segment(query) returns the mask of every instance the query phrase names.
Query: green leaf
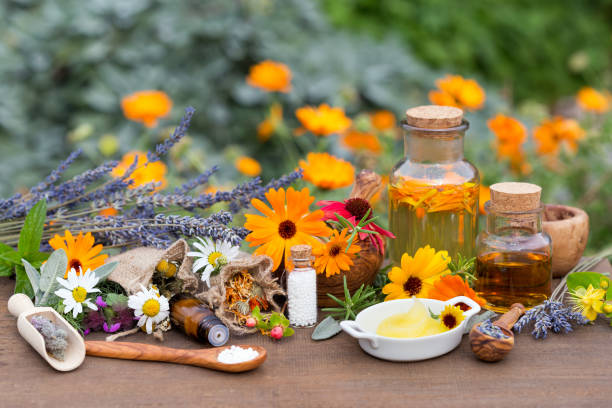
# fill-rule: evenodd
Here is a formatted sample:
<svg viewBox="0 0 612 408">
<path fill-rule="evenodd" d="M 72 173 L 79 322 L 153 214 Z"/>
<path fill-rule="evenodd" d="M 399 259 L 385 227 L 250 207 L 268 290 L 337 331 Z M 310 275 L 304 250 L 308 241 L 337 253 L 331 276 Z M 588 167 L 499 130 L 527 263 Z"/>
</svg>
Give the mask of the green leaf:
<svg viewBox="0 0 612 408">
<path fill-rule="evenodd" d="M 292 336 L 295 332 L 293 328 L 289 327 L 288 327 L 284 329 L 283 333 L 283 337 L 288 337 Z"/>
<path fill-rule="evenodd" d="M 12 266 L 10 266 L 4 263 L 0 263 L 0 277 L 3 276 L 12 276 L 14 272 L 14 267 Z"/>
<path fill-rule="evenodd" d="M 600 280 L 603 275 L 599 273 L 593 272 L 575 272 L 567 275 L 567 286 L 569 291 L 573 291 L 580 287 L 587 289 L 589 285 L 593 285 L 594 288 L 599 288 Z"/>
<path fill-rule="evenodd" d="M 269 320 L 270 325 L 272 328 L 282 324 L 282 320 L 279 315 L 275 313 L 270 317 L 270 322 Z"/>
<path fill-rule="evenodd" d="M 40 290 L 40 275 L 38 271 L 28 262 L 24 259 L 21 260 L 25 269 L 26 274 L 28 278 L 34 294 L 37 295 Z"/>
<path fill-rule="evenodd" d="M 15 269 L 16 276 L 15 293 L 23 293 L 32 298 L 34 297 L 32 286 L 31 286 L 27 275 L 25 270 L 23 266 L 16 266 Z"/>
<path fill-rule="evenodd" d="M 21 265 L 21 261 L 22 257 L 19 254 L 19 253 L 11 249 L 10 253 L 9 251 L 8 251 L 0 253 L 0 260 L 1 260 L 10 265 L 14 265 L 16 266 Z"/>
<path fill-rule="evenodd" d="M 23 227 L 21 231 L 18 243 L 18 250 L 20 255 L 25 258 L 31 255 L 39 253 L 39 251 L 46 215 L 46 200 L 41 200 L 29 211 L 25 219 Z"/>
<path fill-rule="evenodd" d="M 97 268 L 93 271 L 96 276 L 99 280 L 100 282 L 106 279 L 107 275 L 111 274 L 118 264 L 119 263 L 115 261 L 115 262 L 108 263 L 101 266 Z"/>
<path fill-rule="evenodd" d="M 428 312 L 429 312 L 431 318 L 434 319 L 438 319 L 439 317 L 439 315 L 435 314 L 428 308 Z"/>
<path fill-rule="evenodd" d="M 56 281 L 56 277 L 64 276 L 67 266 L 68 260 L 65 251 L 62 249 L 58 249 L 49 256 L 47 263 L 41 268 L 40 287 L 40 291 L 46 292 L 50 287 Z"/>
<path fill-rule="evenodd" d="M 323 340 L 329 339 L 337 334 L 342 330 L 338 322 L 332 316 L 328 316 L 320 322 L 314 330 L 311 336 L 312 340 L 318 341 Z"/>
<path fill-rule="evenodd" d="M 106 296 L 106 303 L 110 306 L 118 305 L 127 306 L 128 298 L 128 297 L 122 294 L 110 293 L 109 292 Z"/>
</svg>

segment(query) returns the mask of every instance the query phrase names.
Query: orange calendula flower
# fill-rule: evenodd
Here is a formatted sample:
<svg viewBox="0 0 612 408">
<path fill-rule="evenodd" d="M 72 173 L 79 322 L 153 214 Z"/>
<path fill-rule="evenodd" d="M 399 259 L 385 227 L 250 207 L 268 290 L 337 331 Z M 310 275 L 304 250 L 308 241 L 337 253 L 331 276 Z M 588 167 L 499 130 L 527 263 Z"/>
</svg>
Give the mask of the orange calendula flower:
<svg viewBox="0 0 612 408">
<path fill-rule="evenodd" d="M 298 192 L 291 187 L 286 191 L 282 188 L 276 190 L 270 189 L 265 195 L 272 209 L 258 199 L 251 200 L 252 206 L 264 215 L 246 214 L 245 228 L 252 231 L 245 239 L 251 247 L 257 246 L 255 254 L 264 254 L 270 256 L 274 262 L 274 269 L 278 268 L 283 260 L 285 265 L 290 267 L 289 250 L 292 246 L 300 244 L 307 244 L 314 248 L 322 243 L 315 237 L 329 237 L 331 232 L 323 220 L 324 213 L 321 209 L 309 213 L 309 208 L 314 200 L 307 187 Z"/>
<path fill-rule="evenodd" d="M 343 109 L 338 107 L 331 107 L 326 104 L 322 104 L 318 107 L 314 107 L 308 106 L 300 108 L 296 110 L 296 116 L 304 128 L 309 131 L 318 136 L 327 136 L 334 133 L 340 133 L 348 129 L 352 122 L 345 114 Z"/>
<path fill-rule="evenodd" d="M 600 92 L 591 87 L 584 87 L 577 92 L 576 100 L 581 109 L 597 113 L 603 113 L 609 110 L 612 100 L 612 95 L 608 92 Z"/>
<path fill-rule="evenodd" d="M 111 207 L 109 207 L 102 210 L 97 214 L 104 217 L 107 217 L 114 216 L 118 214 L 118 212 L 115 208 Z"/>
<path fill-rule="evenodd" d="M 453 106 L 463 109 L 474 110 L 480 109 L 483 105 L 486 98 L 485 92 L 475 80 L 471 79 L 466 79 L 459 75 L 448 75 L 443 78 L 437 80 L 436 84 L 439 89 L 430 91 L 429 96 L 430 101 L 436 105 Z"/>
<path fill-rule="evenodd" d="M 81 231 L 76 238 L 67 230 L 66 230 L 64 236 L 55 235 L 48 243 L 54 250 L 63 249 L 66 253 L 68 259 L 68 263 L 64 278 L 67 278 L 68 272 L 74 268 L 78 276 L 84 273 L 89 269 L 94 270 L 103 265 L 109 255 L 100 253 L 104 247 L 100 244 L 94 246 L 95 240 L 90 232 L 84 235 Z"/>
<path fill-rule="evenodd" d="M 158 119 L 165 117 L 170 113 L 172 106 L 172 101 L 167 94 L 161 91 L 153 90 L 146 90 L 133 93 L 122 98 L 121 105 L 124 115 L 127 119 L 138 122 L 142 122 L 145 126 L 151 128 L 156 126 Z"/>
<path fill-rule="evenodd" d="M 537 153 L 541 155 L 546 155 L 550 154 L 555 155 L 559 153 L 560 147 L 563 143 L 570 152 L 576 152 L 578 145 L 578 141 L 584 138 L 586 132 L 582 129 L 576 120 L 556 116 L 554 118 L 544 120 L 539 126 L 534 129 L 534 138 L 537 143 Z"/>
<path fill-rule="evenodd" d="M 467 212 L 474 215 L 476 211 L 476 201 L 479 191 L 479 187 L 478 183 L 469 181 L 458 184 L 441 184 L 433 186 L 430 183 L 408 178 L 404 178 L 392 183 L 389 187 L 389 194 L 393 206 L 405 205 L 414 210 L 420 219 L 428 213 L 447 211 Z"/>
<path fill-rule="evenodd" d="M 243 174 L 250 177 L 255 177 L 261 174 L 262 169 L 260 163 L 256 160 L 252 158 L 245 156 L 240 156 L 235 162 L 235 166 L 238 171 Z"/>
<path fill-rule="evenodd" d="M 455 275 L 445 275 L 435 282 L 433 284 L 433 288 L 429 291 L 428 296 L 430 298 L 445 301 L 458 296 L 466 296 L 473 300 L 481 306 L 485 305 L 486 301 L 482 298 L 476 295 L 475 291 L 459 276 Z"/>
<path fill-rule="evenodd" d="M 123 156 L 121 161 L 112 171 L 112 175 L 115 177 L 122 177 L 132 165 L 136 159 L 137 160 L 136 169 L 126 180 L 133 180 L 133 183 L 128 187 L 132 189 L 154 182 L 161 183 L 156 189 L 156 191 L 165 188 L 167 181 L 165 177 L 167 170 L 166 166 L 162 161 L 148 162 L 145 152 L 136 151 L 128 153 Z"/>
<path fill-rule="evenodd" d="M 367 132 L 361 132 L 353 130 L 354 131 L 350 131 L 343 136 L 341 140 L 343 145 L 352 151 L 365 151 L 370 152 L 376 154 L 380 154 L 382 150 L 381 144 L 378 138 L 375 134 Z"/>
<path fill-rule="evenodd" d="M 499 114 L 487 122 L 488 127 L 494 134 L 496 138 L 495 143 L 497 154 L 499 159 L 509 159 L 511 167 L 515 171 L 524 173 L 527 169 L 525 162 L 525 155 L 522 147 L 527 138 L 527 129 L 521 122 L 514 118 L 501 114 Z"/>
<path fill-rule="evenodd" d="M 362 249 L 358 246 L 353 244 L 347 249 L 348 243 L 348 229 L 344 229 L 339 233 L 337 230 L 333 230 L 329 242 L 313 248 L 313 254 L 316 258 L 314 264 L 316 270 L 319 275 L 325 272 L 327 278 L 343 271 L 348 271 L 353 264 L 353 255 L 357 253 Z"/>
<path fill-rule="evenodd" d="M 287 65 L 273 61 L 267 60 L 251 67 L 246 80 L 249 85 L 260 88 L 266 91 L 273 92 L 281 92 L 286 93 L 291 90 L 291 79 L 292 75 L 291 71 Z"/>
<path fill-rule="evenodd" d="M 259 141 L 263 143 L 267 141 L 276 130 L 278 126 L 282 121 L 282 116 L 283 112 L 282 107 L 279 103 L 275 103 L 271 105 L 268 117 L 258 125 L 257 130 L 257 136 Z"/>
<path fill-rule="evenodd" d="M 376 130 L 380 131 L 384 131 L 389 130 L 394 128 L 396 124 L 396 120 L 395 116 L 392 112 L 385 110 L 380 110 L 370 114 L 370 120 L 372 125 Z"/>
<path fill-rule="evenodd" d="M 326 153 L 311 153 L 307 154 L 307 161 L 300 160 L 299 165 L 303 170 L 303 178 L 318 187 L 324 189 L 335 189 L 348 186 L 353 183 L 355 170 L 352 164 L 346 161 Z"/>
</svg>

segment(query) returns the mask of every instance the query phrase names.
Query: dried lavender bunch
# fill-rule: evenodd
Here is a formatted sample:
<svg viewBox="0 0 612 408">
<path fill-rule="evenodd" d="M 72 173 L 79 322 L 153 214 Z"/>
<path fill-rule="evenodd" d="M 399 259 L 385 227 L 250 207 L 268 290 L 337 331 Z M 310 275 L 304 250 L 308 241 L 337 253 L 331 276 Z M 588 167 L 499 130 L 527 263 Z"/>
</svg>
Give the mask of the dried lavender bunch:
<svg viewBox="0 0 612 408">
<path fill-rule="evenodd" d="M 545 339 L 551 329 L 555 333 L 563 332 L 566 333 L 573 331 L 572 322 L 579 325 L 583 325 L 589 322 L 581 313 L 572 311 L 571 307 L 565 306 L 560 302 L 547 300 L 542 304 L 537 306 L 527 311 L 518 321 L 514 326 L 514 330 L 519 333 L 533 321 L 534 327 L 532 334 L 536 339 Z"/>
<path fill-rule="evenodd" d="M 65 357 L 65 352 L 68 346 L 67 339 L 67 332 L 53 323 L 52 321 L 42 316 L 36 315 L 30 319 L 32 324 L 42 335 L 44 339 L 47 352 L 53 357 L 59 360 L 63 361 Z"/>
</svg>

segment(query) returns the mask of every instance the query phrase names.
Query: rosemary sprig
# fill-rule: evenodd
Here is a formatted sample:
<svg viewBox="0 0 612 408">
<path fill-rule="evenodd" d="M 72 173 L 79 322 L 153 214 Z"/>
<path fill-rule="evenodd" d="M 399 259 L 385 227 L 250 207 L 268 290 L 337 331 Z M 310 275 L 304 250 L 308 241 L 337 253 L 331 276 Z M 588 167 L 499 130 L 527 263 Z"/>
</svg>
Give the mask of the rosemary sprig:
<svg viewBox="0 0 612 408">
<path fill-rule="evenodd" d="M 331 316 L 341 318 L 345 320 L 354 319 L 359 312 L 364 309 L 379 302 L 376 295 L 376 291 L 373 287 L 362 284 L 351 296 L 347 286 L 346 274 L 343 278 L 345 300 L 343 301 L 329 293 L 327 295 L 340 305 L 339 307 L 323 308 L 322 311 L 329 312 Z"/>
<path fill-rule="evenodd" d="M 451 275 L 458 275 L 462 278 L 468 282 L 471 286 L 475 280 L 478 280 L 474 274 L 476 257 L 468 258 L 458 253 L 456 262 L 452 260 L 449 262 L 448 267 L 451 272 Z"/>
<path fill-rule="evenodd" d="M 375 221 L 378 217 L 376 216 L 369 218 L 372 209 L 368 209 L 366 213 L 362 218 L 357 225 L 353 225 L 349 220 L 337 213 L 334 214 L 338 220 L 328 220 L 329 223 L 340 229 L 349 229 L 351 232 L 345 250 L 347 252 L 357 235 L 362 233 L 365 234 L 377 234 L 377 232 L 375 231 L 364 229 L 364 227 Z"/>
</svg>

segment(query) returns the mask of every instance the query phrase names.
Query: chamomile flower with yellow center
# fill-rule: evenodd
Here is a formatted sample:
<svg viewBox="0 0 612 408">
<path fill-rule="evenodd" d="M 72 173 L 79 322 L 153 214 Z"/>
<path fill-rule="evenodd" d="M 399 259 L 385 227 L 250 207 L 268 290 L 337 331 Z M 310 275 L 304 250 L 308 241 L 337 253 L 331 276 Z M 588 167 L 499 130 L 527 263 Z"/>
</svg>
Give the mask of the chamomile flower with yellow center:
<svg viewBox="0 0 612 408">
<path fill-rule="evenodd" d="M 239 250 L 239 246 L 232 246 L 231 243 L 224 241 L 214 241 L 208 238 L 198 238 L 196 239 L 200 242 L 194 242 L 193 245 L 198 251 L 190 252 L 187 255 L 196 259 L 193 265 L 193 272 L 198 274 L 201 270 L 201 280 L 206 282 L 210 288 L 210 277 L 213 272 L 228 263 L 238 256 Z"/>
<path fill-rule="evenodd" d="M 68 272 L 67 279 L 57 278 L 58 283 L 63 287 L 55 291 L 55 295 L 63 299 L 64 309 L 64 313 L 66 314 L 72 311 L 73 318 L 76 318 L 79 314 L 83 312 L 83 304 L 92 310 L 98 310 L 97 306 L 87 297 L 92 293 L 101 291 L 95 287 L 99 280 L 96 276 L 95 273 L 88 269 L 84 274 L 80 270 L 78 274 L 76 270 L 73 268 Z"/>
<path fill-rule="evenodd" d="M 153 332 L 154 326 L 160 324 L 169 317 L 169 304 L 168 299 L 164 296 L 160 295 L 158 291 L 153 287 L 148 289 L 141 285 L 142 290 L 133 295 L 129 296 L 128 301 L 128 307 L 134 310 L 134 315 L 139 318 L 137 325 L 140 327 L 145 327 L 147 333 L 150 334 Z"/>
</svg>

